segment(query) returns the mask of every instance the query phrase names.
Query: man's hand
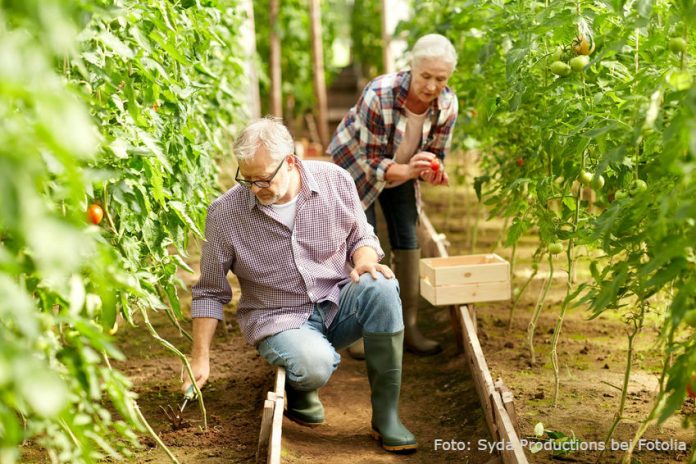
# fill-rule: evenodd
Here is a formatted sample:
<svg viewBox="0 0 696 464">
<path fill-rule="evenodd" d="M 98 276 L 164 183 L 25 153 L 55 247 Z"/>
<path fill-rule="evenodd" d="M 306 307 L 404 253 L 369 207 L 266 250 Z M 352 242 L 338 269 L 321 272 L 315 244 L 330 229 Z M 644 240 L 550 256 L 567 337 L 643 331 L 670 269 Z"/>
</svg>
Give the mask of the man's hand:
<svg viewBox="0 0 696 464">
<path fill-rule="evenodd" d="M 207 382 L 210 372 L 209 357 L 198 357 L 191 360 L 191 366 L 198 388 L 202 389 L 203 385 Z M 183 375 L 184 377 L 184 381 L 181 388 L 182 392 L 185 394 L 192 383 L 187 371 L 184 369 Z"/>
<path fill-rule="evenodd" d="M 193 342 L 191 366 L 196 384 L 200 390 L 206 382 L 210 373 L 209 351 L 212 339 L 218 322 L 217 319 L 201 317 L 193 319 Z M 183 383 L 181 389 L 185 395 L 192 383 L 187 371 L 182 371 L 182 378 Z"/>
<path fill-rule="evenodd" d="M 376 263 L 367 263 L 361 264 L 357 266 L 351 271 L 350 276 L 352 281 L 356 283 L 359 282 L 360 276 L 365 273 L 370 273 L 373 279 L 377 281 L 379 271 L 381 273 L 388 279 L 394 278 L 394 274 L 388 266 L 380 264 L 375 262 Z"/>
<path fill-rule="evenodd" d="M 382 273 L 387 279 L 394 278 L 394 274 L 389 267 L 378 263 L 378 257 L 376 251 L 372 248 L 368 246 L 363 246 L 354 251 L 353 258 L 354 268 L 350 274 L 351 280 L 356 283 L 359 282 L 360 275 L 369 272 L 375 281 L 378 277 L 378 272 Z"/>
</svg>

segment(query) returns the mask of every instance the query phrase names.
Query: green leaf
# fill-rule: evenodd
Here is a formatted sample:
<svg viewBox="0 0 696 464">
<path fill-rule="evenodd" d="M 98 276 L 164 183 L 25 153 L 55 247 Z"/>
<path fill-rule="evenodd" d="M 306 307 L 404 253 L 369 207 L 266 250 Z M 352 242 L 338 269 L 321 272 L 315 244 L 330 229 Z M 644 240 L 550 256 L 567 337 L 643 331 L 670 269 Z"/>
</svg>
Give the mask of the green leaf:
<svg viewBox="0 0 696 464">
<path fill-rule="evenodd" d="M 203 235 L 195 223 L 190 217 L 187 212 L 184 204 L 178 201 L 169 201 L 168 205 L 176 214 L 183 223 L 193 232 L 200 238 L 203 239 Z"/>
</svg>

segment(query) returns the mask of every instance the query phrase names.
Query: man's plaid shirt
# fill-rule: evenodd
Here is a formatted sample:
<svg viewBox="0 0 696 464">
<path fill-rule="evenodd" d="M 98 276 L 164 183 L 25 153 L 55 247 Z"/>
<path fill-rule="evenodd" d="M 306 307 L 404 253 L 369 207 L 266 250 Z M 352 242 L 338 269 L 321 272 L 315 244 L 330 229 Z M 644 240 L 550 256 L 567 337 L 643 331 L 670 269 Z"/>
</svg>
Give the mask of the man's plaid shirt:
<svg viewBox="0 0 696 464">
<path fill-rule="evenodd" d="M 345 170 L 325 161 L 296 161 L 301 177 L 301 188 L 298 194 L 296 219 L 292 230 L 285 225 L 272 207 L 258 203 L 254 194 L 247 188 L 237 185 L 215 200 L 209 208 L 206 223 L 206 240 L 203 244 L 200 279 L 193 288 L 191 312 L 193 318 L 202 317 L 223 319 L 223 306 L 231 301 L 232 290 L 226 278 L 229 271 L 237 276 L 241 289 L 241 296 L 237 310 L 237 318 L 244 338 L 249 344 L 256 345 L 264 338 L 286 330 L 300 327 L 312 314 L 315 303 L 330 301 L 331 306 L 325 315 L 325 325 L 329 327 L 337 313 L 341 288 L 350 281 L 351 262 L 355 251 L 364 246 L 373 247 L 381 260 L 384 255 L 373 229 L 367 221 L 352 180 Z"/>
<path fill-rule="evenodd" d="M 327 151 L 335 163 L 346 169 L 351 175 L 355 182 L 363 207 L 367 208 L 374 202 L 386 184 L 385 173 L 388 167 L 395 162 L 393 157 L 404 135 L 407 119 L 404 107 L 411 80 L 411 71 L 403 71 L 377 77 L 366 86 L 356 105 L 350 109 L 339 125 Z M 426 151 L 434 153 L 442 161 L 451 142 L 452 130 L 457 119 L 458 105 L 456 96 L 447 86 L 428 109 L 428 116 L 424 122 L 423 133 L 417 152 Z"/>
</svg>

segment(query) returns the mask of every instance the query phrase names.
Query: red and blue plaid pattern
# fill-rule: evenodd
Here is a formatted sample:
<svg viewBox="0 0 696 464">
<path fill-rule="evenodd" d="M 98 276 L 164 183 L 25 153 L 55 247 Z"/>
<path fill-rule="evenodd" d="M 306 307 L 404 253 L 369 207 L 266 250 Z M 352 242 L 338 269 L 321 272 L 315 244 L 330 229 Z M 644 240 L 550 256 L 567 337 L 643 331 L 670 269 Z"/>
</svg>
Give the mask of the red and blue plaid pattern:
<svg viewBox="0 0 696 464">
<path fill-rule="evenodd" d="M 337 314 L 340 290 L 349 280 L 353 253 L 360 247 L 369 246 L 376 250 L 381 261 L 383 254 L 378 240 L 363 211 L 352 179 L 344 170 L 330 163 L 297 160 L 302 183 L 298 197 L 295 225 L 293 231 L 284 225 L 271 207 L 259 204 L 250 190 L 237 185 L 215 200 L 209 208 L 206 223 L 206 238 L 202 251 L 200 281 L 193 287 L 192 317 L 209 317 L 223 320 L 223 306 L 231 301 L 232 291 L 226 277 L 229 270 L 238 277 L 241 289 L 237 318 L 245 340 L 254 346 L 264 338 L 288 329 L 299 328 L 313 312 L 315 302 L 329 301 L 333 304 L 325 316 L 327 328 Z"/>
<path fill-rule="evenodd" d="M 384 175 L 388 167 L 394 163 L 393 157 L 403 137 L 407 119 L 404 107 L 411 80 L 411 71 L 403 71 L 377 77 L 366 86 L 356 105 L 350 109 L 337 128 L 336 132 L 327 150 L 327 154 L 332 157 L 334 162 L 348 171 L 355 182 L 363 207 L 366 208 L 373 203 L 386 184 Z M 452 130 L 457 119 L 458 105 L 456 96 L 447 86 L 428 109 L 428 115 L 423 126 L 423 134 L 417 151 L 430 151 L 443 160 L 451 142 Z"/>
</svg>

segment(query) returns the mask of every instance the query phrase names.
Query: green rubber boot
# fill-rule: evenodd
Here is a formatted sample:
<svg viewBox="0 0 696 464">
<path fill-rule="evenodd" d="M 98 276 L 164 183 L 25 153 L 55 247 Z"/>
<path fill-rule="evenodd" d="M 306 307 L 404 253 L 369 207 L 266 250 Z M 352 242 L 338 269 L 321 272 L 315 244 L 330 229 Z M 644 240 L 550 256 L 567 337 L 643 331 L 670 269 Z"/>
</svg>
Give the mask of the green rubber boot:
<svg viewBox="0 0 696 464">
<path fill-rule="evenodd" d="M 315 427 L 325 422 L 324 409 L 322 404 L 319 398 L 317 390 L 307 391 L 300 391 L 295 389 L 289 385 L 286 385 L 287 407 L 285 414 L 289 419 L 301 425 L 309 427 Z"/>
<path fill-rule="evenodd" d="M 410 352 L 422 356 L 428 356 L 440 353 L 443 349 L 438 342 L 427 338 L 422 334 L 417 324 L 420 289 L 419 274 L 420 248 L 411 250 L 392 250 L 393 256 L 393 269 L 400 286 L 400 294 L 402 305 L 405 330 L 405 348 Z"/>
<path fill-rule="evenodd" d="M 371 435 L 380 442 L 382 447 L 387 451 L 404 453 L 416 451 L 417 445 L 415 436 L 403 425 L 399 417 L 398 409 L 401 381 L 401 371 L 403 351 L 403 331 L 393 334 L 371 333 L 364 333 L 365 356 L 371 390 L 372 414 L 372 426 Z"/>
</svg>

